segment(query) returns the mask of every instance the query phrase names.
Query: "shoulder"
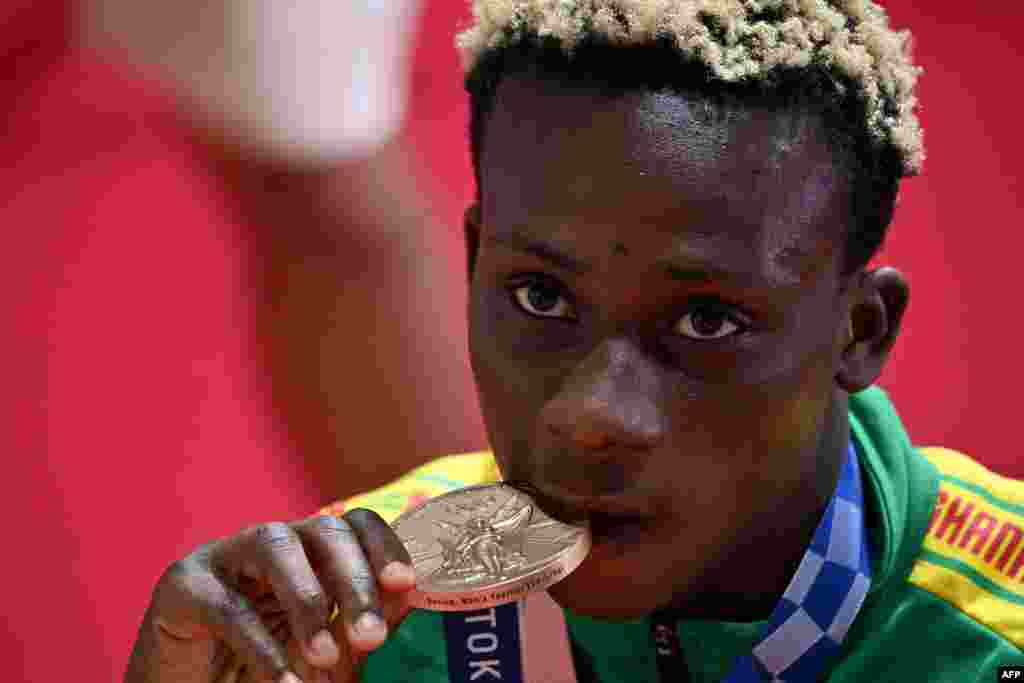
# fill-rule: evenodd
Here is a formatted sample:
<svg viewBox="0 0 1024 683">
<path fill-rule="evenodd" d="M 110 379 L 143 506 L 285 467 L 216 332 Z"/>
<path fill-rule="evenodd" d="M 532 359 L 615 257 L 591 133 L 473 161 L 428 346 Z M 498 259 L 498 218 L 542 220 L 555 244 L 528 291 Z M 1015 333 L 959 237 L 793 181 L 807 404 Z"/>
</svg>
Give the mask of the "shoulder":
<svg viewBox="0 0 1024 683">
<path fill-rule="evenodd" d="M 921 448 L 920 453 L 938 469 L 939 489 L 919 554 L 909 577 L 911 583 L 948 603 L 973 621 L 994 632 L 1017 647 L 1024 649 L 1024 482 L 1000 476 L 962 453 L 942 448 Z"/>
<path fill-rule="evenodd" d="M 459 488 L 472 485 L 497 481 L 500 477 L 491 451 L 480 451 L 471 453 L 452 455 L 436 459 L 416 468 L 398 479 L 375 490 L 344 500 L 336 502 L 321 509 L 320 514 L 342 515 L 345 511 L 359 507 L 374 510 L 389 523 L 407 509 L 423 501 Z"/>
</svg>

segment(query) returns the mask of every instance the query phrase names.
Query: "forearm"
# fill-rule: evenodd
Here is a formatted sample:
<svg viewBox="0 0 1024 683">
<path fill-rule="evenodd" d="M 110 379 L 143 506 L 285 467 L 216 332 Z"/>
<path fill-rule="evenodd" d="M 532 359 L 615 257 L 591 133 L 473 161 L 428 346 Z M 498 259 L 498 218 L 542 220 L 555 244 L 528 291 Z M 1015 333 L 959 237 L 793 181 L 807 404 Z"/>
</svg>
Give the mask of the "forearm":
<svg viewBox="0 0 1024 683">
<path fill-rule="evenodd" d="M 385 482 L 420 462 L 476 437 L 479 431 L 470 375 L 464 353 L 464 272 L 456 234 L 437 223 L 422 196 L 406 152 L 397 142 L 368 159 L 318 171 L 303 170 L 252 160 L 221 161 L 219 166 L 249 229 L 244 247 L 250 272 L 246 290 L 252 297 L 261 357 L 273 381 L 274 406 L 326 500 L 350 495 Z"/>
</svg>

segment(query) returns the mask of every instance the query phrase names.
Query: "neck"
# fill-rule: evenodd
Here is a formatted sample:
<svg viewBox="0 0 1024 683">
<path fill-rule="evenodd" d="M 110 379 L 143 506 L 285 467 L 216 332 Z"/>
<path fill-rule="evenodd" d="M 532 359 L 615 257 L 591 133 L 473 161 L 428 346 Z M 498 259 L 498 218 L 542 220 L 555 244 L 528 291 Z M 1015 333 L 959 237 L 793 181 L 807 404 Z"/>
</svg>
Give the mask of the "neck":
<svg viewBox="0 0 1024 683">
<path fill-rule="evenodd" d="M 817 451 L 817 456 L 801 488 L 793 492 L 790 499 L 754 519 L 754 523 L 740 534 L 743 541 L 733 546 L 725 556 L 711 567 L 697 588 L 681 599 L 677 598 L 667 610 L 678 618 L 747 622 L 768 619 L 797 570 L 835 490 L 850 438 L 846 395 L 842 394 L 833 401 Z"/>
</svg>

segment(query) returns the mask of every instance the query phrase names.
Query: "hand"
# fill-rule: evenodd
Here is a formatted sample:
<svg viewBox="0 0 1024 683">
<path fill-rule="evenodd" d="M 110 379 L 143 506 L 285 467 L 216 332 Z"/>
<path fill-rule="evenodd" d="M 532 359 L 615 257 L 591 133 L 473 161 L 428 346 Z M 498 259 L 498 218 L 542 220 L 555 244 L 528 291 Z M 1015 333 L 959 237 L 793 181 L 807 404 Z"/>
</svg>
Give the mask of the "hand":
<svg viewBox="0 0 1024 683">
<path fill-rule="evenodd" d="M 410 557 L 394 531 L 380 516 L 366 509 L 353 509 L 340 518 L 322 515 L 295 522 L 262 524 L 202 547 L 171 565 L 156 585 L 129 663 L 124 683 L 219 683 L 226 681 L 354 683 L 365 655 L 380 646 L 410 611 L 405 595 L 416 584 Z M 337 606 L 337 617 L 331 622 L 332 609 Z"/>
</svg>

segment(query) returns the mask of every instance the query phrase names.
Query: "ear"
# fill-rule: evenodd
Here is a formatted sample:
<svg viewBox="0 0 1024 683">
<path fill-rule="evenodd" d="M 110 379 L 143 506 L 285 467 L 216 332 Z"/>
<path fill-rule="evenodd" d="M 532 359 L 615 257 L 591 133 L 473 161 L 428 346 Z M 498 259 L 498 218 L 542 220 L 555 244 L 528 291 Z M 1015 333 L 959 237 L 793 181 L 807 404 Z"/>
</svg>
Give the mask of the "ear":
<svg viewBox="0 0 1024 683">
<path fill-rule="evenodd" d="M 464 234 L 467 257 L 467 268 L 469 280 L 472 281 L 479 244 L 481 219 L 480 218 L 480 207 L 478 202 L 474 202 L 468 207 L 464 213 Z"/>
<path fill-rule="evenodd" d="M 862 273 L 852 293 L 853 298 L 848 314 L 849 336 L 843 352 L 839 371 L 836 378 L 839 385 L 849 393 L 855 393 L 867 388 L 877 381 L 898 335 L 909 298 L 909 287 L 904 275 L 892 268 L 881 268 L 876 270 Z"/>
</svg>

